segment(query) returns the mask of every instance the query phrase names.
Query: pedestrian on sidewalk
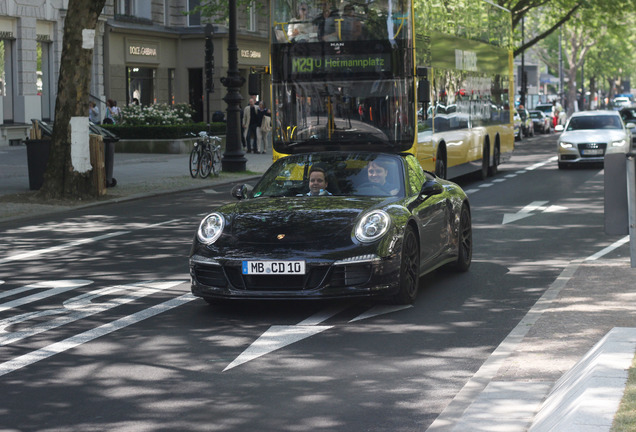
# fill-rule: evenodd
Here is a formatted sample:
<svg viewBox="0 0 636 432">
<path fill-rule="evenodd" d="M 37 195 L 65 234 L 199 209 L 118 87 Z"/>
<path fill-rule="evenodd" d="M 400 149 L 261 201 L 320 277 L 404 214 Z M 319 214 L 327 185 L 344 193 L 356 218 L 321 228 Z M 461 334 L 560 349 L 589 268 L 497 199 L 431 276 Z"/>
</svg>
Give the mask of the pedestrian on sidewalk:
<svg viewBox="0 0 636 432">
<path fill-rule="evenodd" d="M 250 98 L 248 106 L 244 110 L 243 124 L 246 129 L 246 135 L 247 153 L 258 153 L 258 145 L 257 130 L 259 119 L 258 110 L 255 106 L 256 102 L 254 98 Z"/>
<path fill-rule="evenodd" d="M 100 114 L 95 102 L 90 100 L 89 105 L 89 120 L 93 123 L 97 125 L 99 125 L 101 122 Z"/>
<path fill-rule="evenodd" d="M 259 114 L 261 119 L 257 134 L 259 141 L 258 145 L 260 153 L 265 154 L 271 139 L 271 111 L 262 103 L 258 106 L 260 106 L 260 110 Z"/>
</svg>

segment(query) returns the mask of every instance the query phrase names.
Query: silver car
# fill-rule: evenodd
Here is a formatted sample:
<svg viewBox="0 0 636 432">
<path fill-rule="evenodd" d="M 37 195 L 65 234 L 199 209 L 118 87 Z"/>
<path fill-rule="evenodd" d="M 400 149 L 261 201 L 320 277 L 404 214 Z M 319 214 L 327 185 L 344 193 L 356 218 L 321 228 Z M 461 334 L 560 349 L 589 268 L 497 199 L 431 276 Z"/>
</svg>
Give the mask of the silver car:
<svg viewBox="0 0 636 432">
<path fill-rule="evenodd" d="M 631 129 L 635 125 L 629 122 L 626 127 L 617 111 L 581 111 L 573 114 L 564 127 L 558 124 L 555 130 L 563 132 L 558 139 L 557 147 L 559 168 L 564 168 L 574 164 L 595 163 L 602 163 L 606 154 L 613 153 L 626 153 L 630 150 L 631 136 Z"/>
</svg>

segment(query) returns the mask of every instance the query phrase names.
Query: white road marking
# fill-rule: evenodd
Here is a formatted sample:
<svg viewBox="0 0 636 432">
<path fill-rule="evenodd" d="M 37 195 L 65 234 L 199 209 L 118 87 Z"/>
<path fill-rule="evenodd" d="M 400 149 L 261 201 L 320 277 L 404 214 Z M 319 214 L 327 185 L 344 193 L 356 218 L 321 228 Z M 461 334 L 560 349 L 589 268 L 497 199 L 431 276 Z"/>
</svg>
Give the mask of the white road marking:
<svg viewBox="0 0 636 432">
<path fill-rule="evenodd" d="M 127 316 L 85 332 L 76 335 L 59 342 L 54 343 L 36 351 L 17 357 L 4 363 L 0 364 L 0 377 L 55 355 L 66 351 L 93 340 L 142 321 L 185 304 L 196 298 L 190 294 L 185 294 L 181 296 L 151 307 L 142 311 Z"/>
<path fill-rule="evenodd" d="M 514 214 L 504 214 L 503 220 L 502 224 L 513 222 L 532 216 L 532 212 L 541 211 L 548 211 L 552 212 L 562 210 L 567 208 L 563 207 L 557 206 L 552 206 L 548 208 L 543 206 L 549 202 L 547 201 L 534 201 L 522 209 L 518 212 Z"/>
<path fill-rule="evenodd" d="M 96 242 L 101 240 L 126 234 L 131 231 L 119 231 L 117 232 L 111 233 L 95 237 L 76 240 L 68 243 L 57 246 L 23 253 L 12 256 L 6 258 L 0 259 L 0 264 L 23 260 L 32 258 L 46 254 L 49 254 L 77 246 Z"/>
<path fill-rule="evenodd" d="M 297 325 L 302 326 L 307 326 L 316 325 L 328 319 L 346 309 L 347 305 L 336 305 L 321 311 L 308 318 L 297 324 Z"/>
<path fill-rule="evenodd" d="M 272 326 L 264 333 L 231 363 L 223 370 L 224 372 L 242 364 L 314 335 L 324 331 L 334 326 L 319 326 L 317 325 L 344 310 L 348 305 L 339 305 L 321 311 L 293 326 Z"/>
<path fill-rule="evenodd" d="M 102 240 L 119 236 L 132 232 L 129 230 L 127 231 L 119 231 L 95 237 L 75 240 L 64 244 L 48 248 L 31 251 L 0 259 L 0 264 L 1 264 L 28 259 L 51 253 L 57 252 L 77 246 L 96 242 Z M 179 218 L 167 221 L 141 226 L 135 229 L 137 230 L 153 228 L 179 221 Z"/>
<path fill-rule="evenodd" d="M 505 175 L 504 178 L 498 178 L 494 179 L 490 182 L 481 184 L 476 186 L 476 188 L 465 190 L 463 191 L 468 195 L 469 195 L 479 191 L 484 188 L 492 187 L 496 183 L 501 183 L 506 181 L 506 179 L 514 178 L 518 175 L 523 174 L 541 167 L 553 162 L 557 160 L 557 156 L 552 157 L 545 161 L 536 163 L 524 169 Z"/>
<path fill-rule="evenodd" d="M 379 305 L 372 308 L 349 321 L 350 323 L 370 318 L 376 316 L 390 313 L 402 310 L 413 307 L 413 305 Z"/>
<path fill-rule="evenodd" d="M 34 284 L 30 284 L 25 286 L 0 293 L 0 298 L 8 297 L 32 290 L 47 289 L 32 295 L 11 301 L 6 303 L 0 304 L 0 312 L 17 307 L 52 296 L 84 286 L 94 283 L 88 280 L 60 280 L 58 281 L 53 281 L 39 282 Z"/>
<path fill-rule="evenodd" d="M 62 307 L 40 311 L 31 312 L 13 316 L 6 319 L 0 320 L 0 346 L 4 346 L 49 330 L 62 326 L 130 302 L 135 300 L 175 286 L 184 282 L 182 281 L 150 281 L 126 285 L 122 285 L 103 288 L 77 296 L 64 302 Z M 14 332 L 5 331 L 8 326 L 55 315 L 55 318 L 37 323 L 31 327 Z M 33 295 L 20 300 L 22 305 L 63 291 L 52 289 L 41 294 L 39 298 Z M 91 301 L 103 296 L 109 296 L 124 290 L 125 295 L 100 303 Z"/>
<path fill-rule="evenodd" d="M 319 326 L 317 325 L 334 316 L 348 307 L 348 305 L 339 305 L 323 310 L 293 326 L 272 326 L 225 368 L 223 372 L 227 371 L 240 365 L 307 338 L 332 328 L 333 326 Z M 394 306 L 376 306 L 348 322 L 358 321 L 380 315 L 390 313 L 412 307 L 412 305 L 398 305 Z"/>
<path fill-rule="evenodd" d="M 626 243 L 630 241 L 630 236 L 628 235 L 615 242 L 611 245 L 607 247 L 585 259 L 585 261 L 592 261 L 596 260 L 609 253 Z"/>
<path fill-rule="evenodd" d="M 223 370 L 223 372 L 289 345 L 329 329 L 334 326 L 326 326 L 306 325 L 298 326 L 272 326 L 253 343 L 230 364 Z"/>
</svg>

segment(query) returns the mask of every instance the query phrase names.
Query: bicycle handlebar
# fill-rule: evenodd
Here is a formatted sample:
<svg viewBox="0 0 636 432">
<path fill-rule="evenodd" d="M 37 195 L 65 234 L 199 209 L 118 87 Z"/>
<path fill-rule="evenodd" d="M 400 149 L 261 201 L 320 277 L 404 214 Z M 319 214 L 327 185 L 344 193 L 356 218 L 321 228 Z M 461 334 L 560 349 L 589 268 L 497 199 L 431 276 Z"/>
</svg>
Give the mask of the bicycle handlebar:
<svg viewBox="0 0 636 432">
<path fill-rule="evenodd" d="M 203 139 L 208 139 L 213 140 L 219 142 L 223 141 L 222 140 L 221 138 L 217 136 L 215 136 L 207 135 L 209 134 L 205 131 L 200 131 L 198 134 L 199 137 Z M 192 134 L 191 132 L 190 135 L 194 136 L 193 132 Z"/>
</svg>

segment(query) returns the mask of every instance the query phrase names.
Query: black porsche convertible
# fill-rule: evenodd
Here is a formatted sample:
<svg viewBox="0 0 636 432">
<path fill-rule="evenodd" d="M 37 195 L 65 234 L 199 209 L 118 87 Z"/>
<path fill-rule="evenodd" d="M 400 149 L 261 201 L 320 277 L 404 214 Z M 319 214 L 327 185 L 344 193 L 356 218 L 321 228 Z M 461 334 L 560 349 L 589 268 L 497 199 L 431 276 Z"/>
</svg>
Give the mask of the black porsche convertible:
<svg viewBox="0 0 636 432">
<path fill-rule="evenodd" d="M 211 303 L 223 299 L 325 299 L 374 296 L 393 303 L 410 304 L 416 299 L 420 277 L 443 265 L 461 272 L 468 270 L 472 257 L 472 235 L 470 206 L 466 195 L 459 186 L 422 170 L 415 157 L 409 154 L 394 154 L 363 152 L 325 152 L 297 154 L 277 160 L 254 186 L 236 185 L 231 193 L 239 200 L 223 206 L 203 218 L 194 238 L 189 260 L 193 294 Z"/>
</svg>

